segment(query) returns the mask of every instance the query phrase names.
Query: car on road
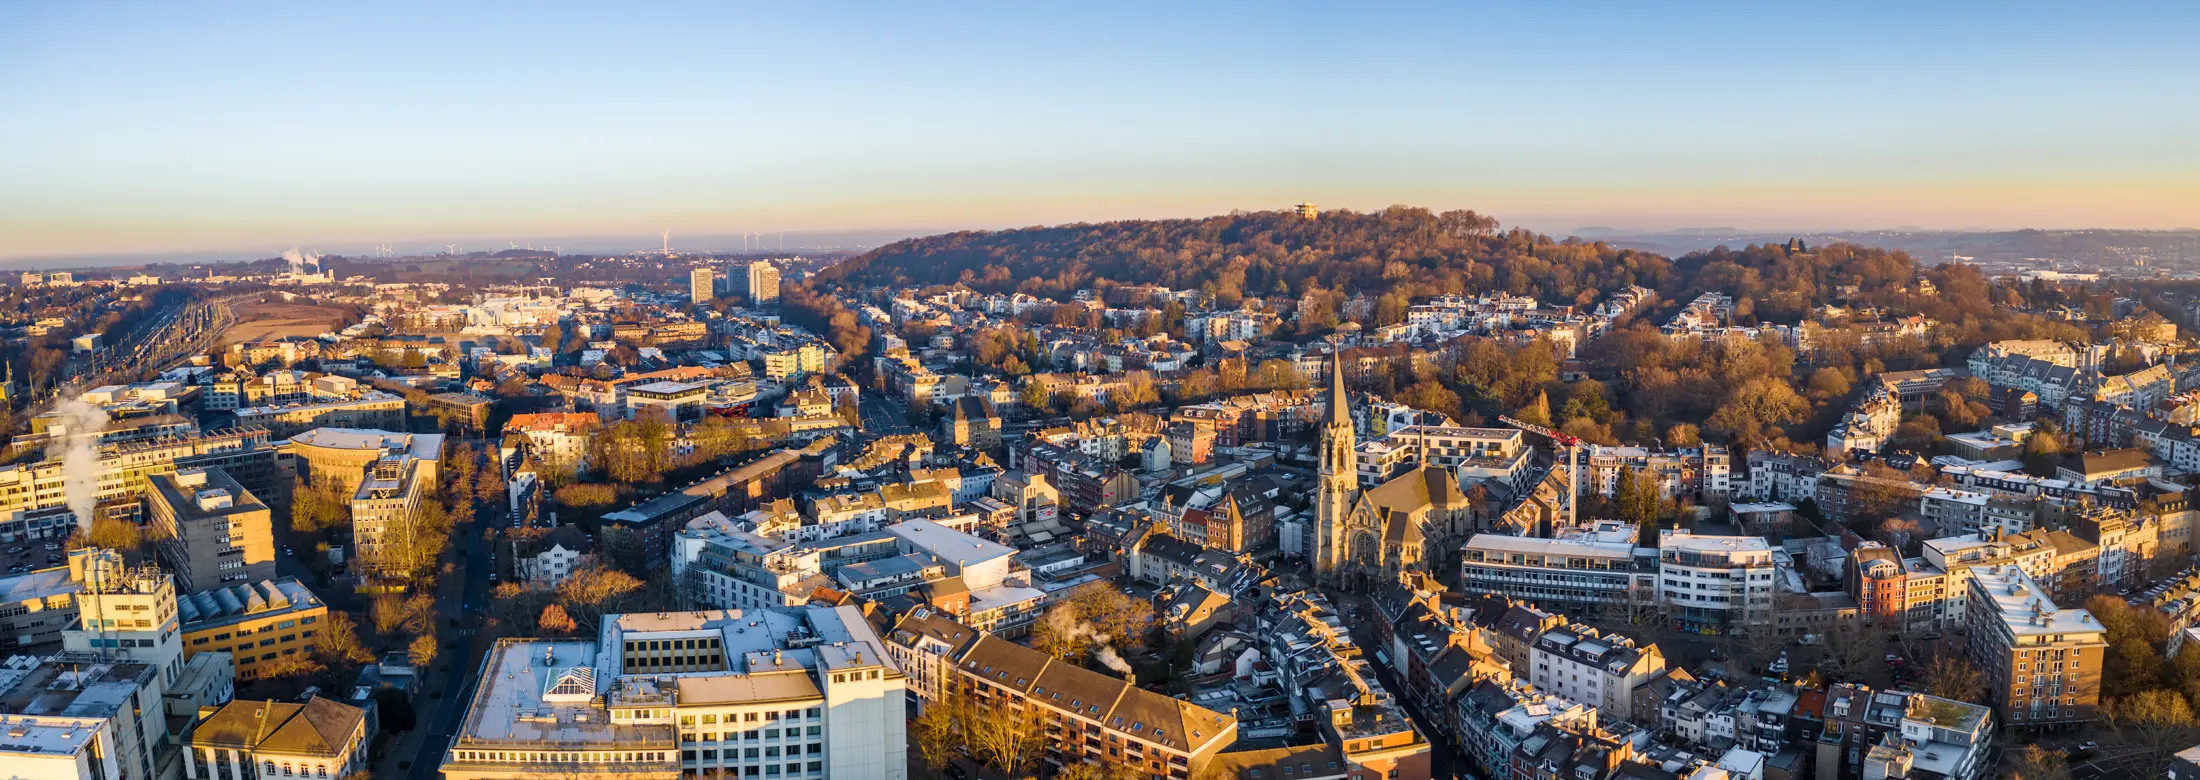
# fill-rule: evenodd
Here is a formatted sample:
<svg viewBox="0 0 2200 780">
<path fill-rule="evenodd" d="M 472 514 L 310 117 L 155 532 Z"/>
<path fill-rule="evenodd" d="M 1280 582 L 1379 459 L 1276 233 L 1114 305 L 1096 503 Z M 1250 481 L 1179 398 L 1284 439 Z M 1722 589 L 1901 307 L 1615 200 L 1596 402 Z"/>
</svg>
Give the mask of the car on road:
<svg viewBox="0 0 2200 780">
<path fill-rule="evenodd" d="M 21 546 L 13 546 L 8 549 L 8 553 L 20 553 L 25 552 L 28 548 Z"/>
<path fill-rule="evenodd" d="M 295 555 L 291 547 L 285 544 L 282 549 L 284 555 L 288 556 Z"/>
<path fill-rule="evenodd" d="M 2096 754 L 2101 746 L 2096 742 L 2089 741 L 2079 744 L 2066 747 L 2064 751 L 2069 758 L 2077 759 L 2088 758 Z"/>
</svg>

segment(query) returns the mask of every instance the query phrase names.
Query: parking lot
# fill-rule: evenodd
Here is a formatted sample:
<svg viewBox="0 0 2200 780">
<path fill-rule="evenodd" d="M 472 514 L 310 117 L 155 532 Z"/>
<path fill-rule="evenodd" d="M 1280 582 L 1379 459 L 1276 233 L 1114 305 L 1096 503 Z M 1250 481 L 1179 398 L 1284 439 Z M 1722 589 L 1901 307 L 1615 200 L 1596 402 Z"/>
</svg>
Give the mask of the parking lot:
<svg viewBox="0 0 2200 780">
<path fill-rule="evenodd" d="M 0 568 L 8 574 L 17 574 L 33 570 L 63 565 L 66 559 L 65 544 L 58 540 L 31 539 L 5 543 L 0 548 Z"/>
</svg>

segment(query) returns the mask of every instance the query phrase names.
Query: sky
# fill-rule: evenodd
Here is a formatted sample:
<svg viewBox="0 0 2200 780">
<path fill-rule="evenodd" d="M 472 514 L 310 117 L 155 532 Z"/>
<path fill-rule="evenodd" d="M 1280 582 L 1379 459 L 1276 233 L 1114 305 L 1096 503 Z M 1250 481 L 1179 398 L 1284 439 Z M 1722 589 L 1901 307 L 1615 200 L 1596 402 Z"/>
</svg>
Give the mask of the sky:
<svg viewBox="0 0 2200 780">
<path fill-rule="evenodd" d="M 1281 208 L 1304 200 L 1341 208 L 1470 208 L 1546 232 L 1727 226 L 1754 229 L 2200 227 L 2200 3 L 1670 3 L 1262 3 L 60 3 L 0 3 L 0 261 L 233 251 L 260 258 L 289 247 L 342 251 L 607 240 L 655 247 L 663 230 L 681 236 L 874 236 Z"/>
</svg>

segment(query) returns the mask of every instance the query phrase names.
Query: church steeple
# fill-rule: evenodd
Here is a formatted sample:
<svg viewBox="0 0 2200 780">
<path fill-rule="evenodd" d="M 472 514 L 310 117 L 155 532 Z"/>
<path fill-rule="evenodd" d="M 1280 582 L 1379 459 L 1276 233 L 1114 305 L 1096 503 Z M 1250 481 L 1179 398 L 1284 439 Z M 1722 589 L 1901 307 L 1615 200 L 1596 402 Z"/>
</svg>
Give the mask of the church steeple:
<svg viewBox="0 0 2200 780">
<path fill-rule="evenodd" d="M 1315 510 L 1316 517 L 1314 567 L 1317 580 L 1334 583 L 1341 579 L 1348 554 L 1345 537 L 1352 500 L 1358 489 L 1355 432 L 1344 387 L 1341 350 L 1332 353 L 1332 380 L 1327 418 L 1321 433 L 1321 452 Z"/>
<path fill-rule="evenodd" d="M 1342 358 L 1341 351 L 1332 355 L 1333 379 L 1329 401 L 1329 424 L 1334 425 L 1339 423 L 1350 424 L 1350 418 L 1341 366 Z"/>
</svg>

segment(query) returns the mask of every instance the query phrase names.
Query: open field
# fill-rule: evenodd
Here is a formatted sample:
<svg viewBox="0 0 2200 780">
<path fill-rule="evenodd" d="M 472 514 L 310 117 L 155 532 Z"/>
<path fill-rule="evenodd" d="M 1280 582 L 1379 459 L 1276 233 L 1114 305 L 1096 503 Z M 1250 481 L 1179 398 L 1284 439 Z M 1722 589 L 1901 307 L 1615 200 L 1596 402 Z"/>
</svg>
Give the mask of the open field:
<svg viewBox="0 0 2200 780">
<path fill-rule="evenodd" d="M 222 344 L 265 340 L 289 336 L 315 336 L 334 329 L 343 317 L 343 313 L 335 309 L 300 303 L 283 303 L 275 304 L 255 302 L 240 305 L 235 308 L 236 323 L 224 332 L 221 339 Z"/>
</svg>

